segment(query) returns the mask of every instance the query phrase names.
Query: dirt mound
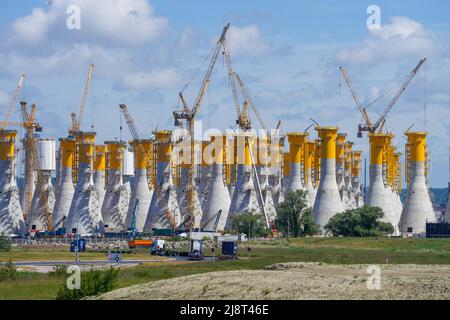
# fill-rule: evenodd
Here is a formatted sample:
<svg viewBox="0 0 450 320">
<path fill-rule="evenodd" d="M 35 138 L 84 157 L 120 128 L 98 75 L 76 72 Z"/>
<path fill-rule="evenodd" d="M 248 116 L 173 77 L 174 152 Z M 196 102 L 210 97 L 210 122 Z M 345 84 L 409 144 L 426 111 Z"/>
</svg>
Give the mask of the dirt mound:
<svg viewBox="0 0 450 320">
<path fill-rule="evenodd" d="M 368 273 L 368 265 L 335 265 L 316 263 L 279 263 L 267 267 L 263 270 L 244 270 L 212 272 L 165 280 L 157 281 L 116 290 L 102 295 L 98 299 L 271 299 L 450 299 L 450 266 L 424 265 L 380 265 L 381 289 L 369 289 L 367 284 L 372 272 Z"/>
</svg>

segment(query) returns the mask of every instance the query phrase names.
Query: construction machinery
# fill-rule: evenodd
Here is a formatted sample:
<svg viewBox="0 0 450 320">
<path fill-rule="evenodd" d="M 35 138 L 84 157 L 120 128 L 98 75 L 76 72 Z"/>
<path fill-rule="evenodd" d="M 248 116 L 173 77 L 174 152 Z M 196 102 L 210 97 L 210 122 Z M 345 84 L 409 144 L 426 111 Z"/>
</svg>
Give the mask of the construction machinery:
<svg viewBox="0 0 450 320">
<path fill-rule="evenodd" d="M 381 134 L 387 116 L 407 87 L 413 79 L 427 58 L 420 60 L 419 62 L 406 79 L 403 83 L 398 91 L 381 114 L 378 119 L 375 123 L 372 122 L 367 112 L 368 107 L 364 107 L 361 102 L 357 93 L 350 79 L 348 72 L 341 66 L 339 68 L 346 82 L 357 105 L 360 111 L 363 118 L 363 123 L 358 125 L 358 138 L 362 138 L 362 132 L 375 133 L 378 129 Z"/>
<path fill-rule="evenodd" d="M 0 122 L 0 130 L 4 130 L 7 125 L 14 125 L 14 123 L 10 123 L 8 122 L 10 117 L 18 98 L 21 89 L 25 79 L 26 77 L 23 73 L 20 78 L 15 91 L 13 95 L 12 99 L 7 109 L 6 114 L 4 120 Z"/>
<path fill-rule="evenodd" d="M 21 112 L 24 125 L 26 129 L 25 140 L 24 138 L 25 151 L 29 160 L 29 174 L 31 175 L 35 172 L 37 180 L 37 190 L 40 194 L 41 204 L 43 207 L 46 219 L 47 230 L 53 230 L 52 219 L 52 212 L 48 205 L 48 192 L 45 187 L 46 183 L 45 178 L 40 169 L 39 156 L 35 138 L 34 135 L 35 131 L 42 131 L 42 129 L 35 120 L 35 114 L 36 106 L 32 104 L 31 114 L 28 113 L 26 102 L 21 102 Z M 32 185 L 26 185 L 25 193 L 28 195 L 32 192 Z M 31 202 L 31 197 L 28 198 Z M 28 167 L 26 162 L 26 168 Z"/>
<path fill-rule="evenodd" d="M 86 80 L 83 89 L 81 103 L 79 108 L 78 117 L 75 112 L 71 112 L 71 120 L 72 124 L 68 131 L 69 136 L 77 137 L 80 131 L 83 118 L 87 105 L 87 99 L 89 91 L 90 82 L 92 78 L 93 68 L 94 70 L 94 64 L 90 64 Z M 79 142 L 76 138 L 75 154 L 72 171 L 73 181 L 76 185 L 78 179 L 79 153 Z"/>
<path fill-rule="evenodd" d="M 173 114 L 175 122 L 175 126 L 182 126 L 181 120 L 186 120 L 189 134 L 190 144 L 190 163 L 188 173 L 187 193 L 188 205 L 188 213 L 189 221 L 187 221 L 185 226 L 188 229 L 195 225 L 194 191 L 194 175 L 195 165 L 194 160 L 195 156 L 194 127 L 194 121 L 209 85 L 211 76 L 219 54 L 226 43 L 226 35 L 230 25 L 229 22 L 223 29 L 214 49 L 208 68 L 204 77 L 197 96 L 197 97 L 191 109 L 190 109 L 183 96 L 183 92 L 178 93 L 184 109 L 180 111 L 174 111 Z"/>
</svg>

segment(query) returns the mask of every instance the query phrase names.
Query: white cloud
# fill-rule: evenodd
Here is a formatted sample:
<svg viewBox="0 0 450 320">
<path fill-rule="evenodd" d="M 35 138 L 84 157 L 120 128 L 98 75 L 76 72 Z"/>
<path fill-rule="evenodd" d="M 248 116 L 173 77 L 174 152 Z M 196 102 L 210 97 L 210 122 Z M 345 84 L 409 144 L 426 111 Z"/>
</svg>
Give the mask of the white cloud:
<svg viewBox="0 0 450 320">
<path fill-rule="evenodd" d="M 50 30 L 52 30 L 52 41 L 59 37 L 61 41 L 67 36 L 66 21 L 69 16 L 66 12 L 69 5 L 78 5 L 81 10 L 81 30 L 75 30 L 69 31 L 81 33 L 85 39 L 100 39 L 119 42 L 119 44 L 140 45 L 156 39 L 168 30 L 169 23 L 167 18 L 156 16 L 153 7 L 145 0 L 104 0 L 100 1 L 84 0 L 52 0 L 47 9 L 34 8 L 30 15 L 19 18 L 14 22 L 12 40 L 18 42 L 31 45 L 40 43 L 49 36 Z"/>
<path fill-rule="evenodd" d="M 381 60 L 385 61 L 406 58 L 417 59 L 441 55 L 447 48 L 431 31 L 426 29 L 418 22 L 406 17 L 392 17 L 389 24 L 382 25 L 382 28 L 378 30 L 370 30 L 369 34 L 361 45 L 350 46 L 339 51 L 337 58 L 339 63 L 358 65 L 371 64 Z"/>
<path fill-rule="evenodd" d="M 129 90 L 159 89 L 176 88 L 180 87 L 182 83 L 183 78 L 181 74 L 177 69 L 173 68 L 166 69 L 156 69 L 151 71 L 147 73 L 143 72 L 134 73 L 125 75 L 121 84 L 121 88 Z"/>
<path fill-rule="evenodd" d="M 268 52 L 270 49 L 269 45 L 262 39 L 260 29 L 255 25 L 249 25 L 251 26 L 241 27 L 231 26 L 229 32 L 229 39 L 230 50 L 232 54 L 260 55 Z"/>
</svg>

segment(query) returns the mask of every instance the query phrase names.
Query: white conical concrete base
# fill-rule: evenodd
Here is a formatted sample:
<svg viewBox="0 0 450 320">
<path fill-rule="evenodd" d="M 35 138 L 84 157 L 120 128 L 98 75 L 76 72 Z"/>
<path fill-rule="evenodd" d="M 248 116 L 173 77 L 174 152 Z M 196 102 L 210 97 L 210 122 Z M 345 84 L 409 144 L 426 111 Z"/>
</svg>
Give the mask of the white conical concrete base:
<svg viewBox="0 0 450 320">
<path fill-rule="evenodd" d="M 195 193 L 199 194 L 197 196 L 201 204 L 201 208 L 203 209 L 206 203 L 205 204 L 205 199 L 206 199 L 208 195 L 207 195 L 211 181 L 212 181 L 212 176 L 211 167 L 202 165 L 201 167 L 200 178 L 200 182 L 201 183 L 197 184 L 198 186 L 197 190 L 199 191 Z"/>
<path fill-rule="evenodd" d="M 172 183 L 170 165 L 168 162 L 159 162 L 157 165 L 157 182 L 159 189 L 153 192 L 152 198 L 148 214 L 144 227 L 144 232 L 151 232 L 153 228 L 162 229 L 166 229 L 171 228 L 170 222 L 167 218 L 168 209 L 170 211 L 177 227 L 181 222 L 181 216 L 178 204 L 176 191 Z"/>
<path fill-rule="evenodd" d="M 44 203 L 42 203 L 41 195 L 39 191 L 34 193 L 32 201 L 31 208 L 29 213 L 27 222 L 29 230 L 33 230 L 40 231 L 48 230 L 47 224 L 47 220 L 44 208 Z M 51 179 L 50 172 L 42 172 L 47 182 L 45 188 L 47 194 L 48 202 L 47 204 L 50 212 L 53 212 L 56 200 L 53 187 L 51 183 Z"/>
<path fill-rule="evenodd" d="M 177 201 L 181 216 L 181 221 L 183 222 L 187 220 L 189 215 L 188 200 L 188 192 L 189 168 L 182 168 L 180 172 L 180 184 L 177 190 Z M 199 193 L 197 189 L 196 185 L 194 185 L 194 194 L 193 196 L 194 202 L 193 206 L 194 210 L 194 227 L 198 228 L 203 215 L 201 202 L 199 198 Z M 209 183 L 206 181 L 202 181 L 203 189 L 200 193 L 202 194 L 202 199 L 205 199 L 207 195 L 207 191 Z M 208 174 L 205 174 L 205 179 L 209 179 Z M 202 167 L 202 169 L 208 167 Z"/>
<path fill-rule="evenodd" d="M 273 190 L 269 182 L 270 172 L 268 167 L 263 166 L 259 166 L 258 169 L 259 177 L 259 181 L 262 195 L 264 203 L 264 207 L 270 223 L 273 224 L 277 216 L 277 214 L 273 194 Z M 262 208 L 262 203 L 261 206 Z"/>
<path fill-rule="evenodd" d="M 436 222 L 436 218 L 434 212 L 432 204 L 428 191 L 425 178 L 424 162 L 411 162 L 411 180 L 400 221 L 400 232 L 408 232 L 408 228 L 412 228 L 412 232 L 415 234 L 422 234 L 426 232 L 426 222 Z"/>
<path fill-rule="evenodd" d="M 391 202 L 391 198 L 384 184 L 382 173 L 382 165 L 371 165 L 370 174 L 370 184 L 367 192 L 366 199 L 366 205 L 373 207 L 378 207 L 382 209 L 384 213 L 382 220 L 383 222 L 390 223 L 395 228 L 397 225 L 397 221 L 393 207 Z"/>
<path fill-rule="evenodd" d="M 109 170 L 108 185 L 107 191 L 105 195 L 101 211 L 103 220 L 104 227 L 106 232 L 121 232 L 125 230 L 125 221 L 129 206 L 131 195 L 131 190 L 129 181 L 124 181 L 120 170 Z"/>
<path fill-rule="evenodd" d="M 101 210 L 100 196 L 93 186 L 94 185 L 92 172 L 88 164 L 80 163 L 79 169 L 78 180 L 68 217 L 66 221 L 66 232 L 71 233 L 75 229 L 77 234 L 86 235 L 97 233 L 103 233 L 104 231 Z"/>
<path fill-rule="evenodd" d="M 147 218 L 151 200 L 154 190 L 149 188 L 147 180 L 147 169 L 136 169 L 135 172 L 136 181 L 133 188 L 126 220 L 125 224 L 127 229 L 131 226 L 134 208 L 135 204 L 137 200 L 139 201 L 138 205 L 136 209 L 136 228 L 138 232 L 142 232 L 144 228 L 145 222 Z"/>
<path fill-rule="evenodd" d="M 364 206 L 364 199 L 360 184 L 359 177 L 352 177 L 351 179 L 352 191 L 355 202 L 356 208 L 358 208 Z"/>
<path fill-rule="evenodd" d="M 260 207 L 260 203 L 254 184 L 252 175 L 253 173 L 252 166 L 239 164 L 238 167 L 238 178 L 231 203 L 228 218 L 226 225 L 227 229 L 231 228 L 231 224 L 233 216 L 239 215 L 247 211 L 257 214 L 263 215 L 262 211 Z"/>
<path fill-rule="evenodd" d="M 336 179 L 336 164 L 335 159 L 321 159 L 321 168 L 320 181 L 313 209 L 313 213 L 314 221 L 323 228 L 328 223 L 329 219 L 336 214 L 344 211 Z"/>
<path fill-rule="evenodd" d="M 57 224 L 62 218 L 68 216 L 75 189 L 73 184 L 72 175 L 72 168 L 62 168 L 60 174 L 60 190 L 58 191 L 52 217 L 53 217 L 53 225 Z M 62 228 L 62 225 L 58 226 Z"/>
<path fill-rule="evenodd" d="M 272 191 L 274 203 L 276 205 L 284 201 L 284 196 L 282 190 L 282 185 L 281 170 L 279 169 L 276 169 L 271 171 L 275 171 L 270 173 L 269 180 L 270 186 L 272 186 Z"/>
<path fill-rule="evenodd" d="M 11 235 L 23 235 L 27 232 L 20 204 L 19 191 L 13 174 L 12 165 L 12 161 L 0 161 L 0 234 Z"/>
<path fill-rule="evenodd" d="M 105 185 L 105 171 L 101 170 L 100 170 L 94 172 L 94 189 L 98 192 L 99 196 L 99 201 L 102 205 L 104 200 L 106 192 Z"/>
<path fill-rule="evenodd" d="M 224 230 L 228 216 L 229 207 L 231 203 L 231 199 L 223 178 L 222 164 L 213 164 L 211 172 L 212 179 L 210 185 L 205 201 L 205 205 L 200 226 L 207 231 L 211 231 Z M 220 215 L 216 230 L 214 230 L 214 226 L 220 211 Z"/>
<path fill-rule="evenodd" d="M 307 198 L 308 198 L 309 203 L 310 207 L 314 207 L 315 200 L 316 198 L 317 190 L 314 188 L 311 177 L 312 177 L 312 173 L 311 170 L 309 170 L 308 175 L 308 181 L 306 185 Z"/>
</svg>

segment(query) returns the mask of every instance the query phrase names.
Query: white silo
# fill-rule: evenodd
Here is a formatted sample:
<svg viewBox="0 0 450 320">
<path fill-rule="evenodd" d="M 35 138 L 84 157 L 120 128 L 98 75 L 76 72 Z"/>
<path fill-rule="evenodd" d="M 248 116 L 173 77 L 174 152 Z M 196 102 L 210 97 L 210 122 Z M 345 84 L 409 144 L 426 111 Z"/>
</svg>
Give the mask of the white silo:
<svg viewBox="0 0 450 320">
<path fill-rule="evenodd" d="M 76 136 L 78 147 L 78 157 L 79 161 L 77 182 L 68 217 L 66 221 L 66 232 L 70 234 L 77 234 L 86 235 L 104 232 L 101 210 L 100 195 L 94 188 L 93 175 L 93 160 L 94 154 L 95 132 L 78 132 Z"/>
<path fill-rule="evenodd" d="M 27 232 L 23 215 L 20 204 L 19 194 L 19 190 L 16 184 L 14 162 L 15 164 L 15 146 L 17 131 L 11 130 L 0 130 L 0 214 L 0 234 L 13 235 L 23 235 Z"/>
<path fill-rule="evenodd" d="M 57 224 L 63 219 L 67 218 L 74 194 L 74 187 L 72 174 L 72 170 L 75 153 L 75 138 L 60 138 L 60 152 L 59 161 L 60 165 L 59 188 L 57 195 L 52 217 L 54 226 Z"/>
<path fill-rule="evenodd" d="M 223 136 L 212 136 L 210 147 L 206 147 L 203 157 L 207 165 L 211 165 L 211 181 L 209 185 L 207 196 L 205 200 L 205 205 L 202 218 L 200 225 L 204 230 L 211 231 L 224 230 L 227 220 L 229 208 L 231 203 L 231 199 L 225 183 L 225 179 L 223 175 L 224 149 L 226 148 L 227 138 Z M 207 157 L 207 155 L 211 155 L 211 157 Z"/>
<path fill-rule="evenodd" d="M 144 231 L 151 232 L 153 228 L 160 229 L 179 227 L 181 221 L 180 211 L 178 206 L 176 190 L 173 184 L 172 177 L 171 159 L 172 155 L 172 132 L 167 130 L 155 132 L 157 154 L 156 183 L 146 221 L 144 227 Z"/>
<path fill-rule="evenodd" d="M 405 132 L 408 139 L 409 149 L 409 159 L 408 163 L 410 172 L 410 180 L 406 197 L 399 225 L 401 232 L 406 233 L 423 234 L 426 230 L 426 222 L 436 222 L 436 218 L 434 212 L 432 204 L 428 191 L 425 174 L 426 148 L 426 132 Z"/>
<path fill-rule="evenodd" d="M 41 194 L 41 190 L 34 193 L 29 214 L 27 220 L 29 230 L 34 231 L 39 231 L 48 230 L 46 212 L 45 207 L 47 207 L 52 213 L 54 208 L 56 200 L 53 185 L 52 187 L 51 176 L 52 172 L 56 170 L 56 142 L 52 139 L 37 139 L 36 143 L 39 159 L 39 168 L 45 184 L 44 189 L 46 193 L 47 200 L 46 204 L 42 202 Z"/>
<path fill-rule="evenodd" d="M 313 213 L 314 221 L 323 228 L 334 215 L 343 211 L 343 206 L 339 192 L 336 177 L 336 146 L 337 132 L 338 128 L 334 127 L 316 127 L 320 140 L 320 153 L 321 157 L 320 162 L 320 180 L 313 209 Z"/>
</svg>

